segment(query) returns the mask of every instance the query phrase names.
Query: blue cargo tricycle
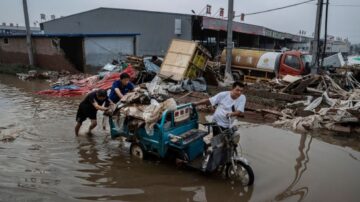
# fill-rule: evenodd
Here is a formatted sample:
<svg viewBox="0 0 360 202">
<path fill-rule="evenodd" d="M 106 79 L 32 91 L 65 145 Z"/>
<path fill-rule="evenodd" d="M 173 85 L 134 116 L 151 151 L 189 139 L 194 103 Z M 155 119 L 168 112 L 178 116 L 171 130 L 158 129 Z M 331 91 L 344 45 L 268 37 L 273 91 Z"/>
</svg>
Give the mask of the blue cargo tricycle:
<svg viewBox="0 0 360 202">
<path fill-rule="evenodd" d="M 142 159 L 151 154 L 155 155 L 161 158 L 172 158 L 186 165 L 207 173 L 211 173 L 216 171 L 225 172 L 227 177 L 232 180 L 237 181 L 246 186 L 254 183 L 254 174 L 247 160 L 239 154 L 237 149 L 240 137 L 240 134 L 235 132 L 237 128 L 233 127 L 224 131 L 210 139 L 206 140 L 211 131 L 211 128 L 218 126 L 214 123 L 210 123 L 202 124 L 207 127 L 207 131 L 199 129 L 198 116 L 197 109 L 190 104 L 185 104 L 176 107 L 178 108 L 174 111 L 167 110 L 163 112 L 161 118 L 155 125 L 152 134 L 148 134 L 144 127 L 138 127 L 134 130 L 129 127 L 130 120 L 125 119 L 124 124 L 120 130 L 111 116 L 109 120 L 111 129 L 111 136 L 114 138 L 121 136 L 131 143 L 130 150 L 130 154 Z"/>
</svg>

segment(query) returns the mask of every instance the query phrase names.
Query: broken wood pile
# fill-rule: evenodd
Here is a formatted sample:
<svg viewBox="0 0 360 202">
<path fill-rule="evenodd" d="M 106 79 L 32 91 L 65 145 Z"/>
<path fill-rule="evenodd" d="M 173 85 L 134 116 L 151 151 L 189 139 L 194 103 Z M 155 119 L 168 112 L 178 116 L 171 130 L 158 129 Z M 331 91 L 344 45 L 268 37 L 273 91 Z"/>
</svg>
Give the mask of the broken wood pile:
<svg viewBox="0 0 360 202">
<path fill-rule="evenodd" d="M 266 114 L 270 114 L 279 118 L 273 125 L 300 131 L 306 131 L 316 129 L 326 129 L 339 132 L 352 133 L 360 133 L 359 121 L 360 107 L 360 84 L 351 74 L 347 73 L 346 74 L 330 76 L 331 75 L 309 75 L 297 78 L 289 76 L 285 77 L 281 80 L 275 80 L 265 83 L 258 83 L 248 87 L 245 93 L 248 99 L 246 109 L 252 110 Z M 347 87 L 345 91 L 344 86 Z"/>
<path fill-rule="evenodd" d="M 142 57 L 134 56 L 127 56 L 126 58 L 126 62 L 130 64 L 132 64 L 133 67 L 138 70 L 144 69 L 144 61 Z"/>
<path fill-rule="evenodd" d="M 135 56 L 127 56 L 126 59 L 126 63 L 130 64 L 138 71 L 138 75 L 136 81 L 134 81 L 135 84 L 139 84 L 151 81 L 160 70 L 160 67 L 157 65 L 161 65 L 162 61 L 163 60 L 155 56 L 151 57 L 144 57 L 146 58 Z"/>
</svg>

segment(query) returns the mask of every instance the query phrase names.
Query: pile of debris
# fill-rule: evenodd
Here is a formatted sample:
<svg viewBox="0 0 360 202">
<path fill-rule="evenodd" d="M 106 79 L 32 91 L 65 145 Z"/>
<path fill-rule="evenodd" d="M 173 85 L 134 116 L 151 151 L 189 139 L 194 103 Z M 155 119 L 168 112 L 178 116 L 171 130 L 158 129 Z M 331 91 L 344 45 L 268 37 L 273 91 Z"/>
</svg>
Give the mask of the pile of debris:
<svg viewBox="0 0 360 202">
<path fill-rule="evenodd" d="M 106 90 L 110 88 L 115 80 L 118 80 L 121 73 L 126 73 L 130 75 L 130 80 L 135 80 L 137 77 L 137 71 L 129 64 L 123 71 L 119 72 L 109 72 L 104 75 L 95 75 L 84 78 L 82 76 L 76 75 L 71 76 L 67 77 L 62 77 L 56 82 L 52 84 L 52 89 L 48 90 L 39 91 L 37 94 L 54 96 L 65 97 L 77 96 L 86 94 L 91 91 L 98 89 L 102 89 Z M 71 79 L 76 78 L 78 79 Z"/>
<path fill-rule="evenodd" d="M 48 95 L 55 96 L 74 96 L 83 95 L 93 90 L 98 89 L 103 89 L 108 90 L 111 86 L 114 81 L 118 79 L 121 73 L 127 73 L 130 75 L 132 83 L 138 84 L 151 81 L 156 75 L 160 71 L 160 67 L 155 64 L 161 64 L 162 58 L 157 58 L 156 56 L 143 58 L 134 56 L 129 56 L 123 61 L 119 62 L 115 60 L 107 64 L 99 71 L 97 75 L 79 74 L 72 75 L 68 74 L 58 74 L 51 80 L 49 80 L 52 89 L 38 92 L 38 94 Z M 27 75 L 26 78 L 40 78 L 36 74 L 31 72 L 31 74 Z"/>
<path fill-rule="evenodd" d="M 129 74 L 133 83 L 137 85 L 142 84 L 151 86 L 153 93 L 160 97 L 169 96 L 177 98 L 182 102 L 188 102 L 196 99 L 208 97 L 207 94 L 196 95 L 192 92 L 206 92 L 207 88 L 205 80 L 201 77 L 210 57 L 209 52 L 196 42 L 180 40 L 172 40 L 172 42 L 164 60 L 156 56 L 148 57 L 127 56 L 124 61 L 113 61 L 112 63 L 106 64 L 98 74 L 86 77 L 82 75 L 69 75 L 61 77 L 56 81 L 51 84 L 52 89 L 38 92 L 39 94 L 43 94 L 55 96 L 72 96 L 83 95 L 95 89 L 103 89 L 108 90 L 116 79 L 118 79 L 120 74 L 125 72 Z M 188 99 L 190 97 L 195 99 Z"/>
<path fill-rule="evenodd" d="M 160 97 L 171 97 L 178 98 L 181 103 L 189 102 L 208 97 L 207 92 L 206 94 L 207 86 L 205 80 L 201 77 L 193 80 L 187 79 L 179 81 L 175 81 L 170 78 L 161 78 L 159 73 L 160 69 L 154 62 L 160 61 L 163 60 L 158 58 L 154 61 L 154 57 L 143 58 L 132 56 L 128 56 L 126 62 L 121 62 L 121 64 L 114 64 L 114 63 L 105 65 L 102 70 L 98 75 L 90 75 L 80 74 L 63 76 L 59 78 L 54 82 L 51 83 L 51 89 L 38 92 L 38 94 L 64 97 L 83 95 L 95 89 L 102 89 L 107 90 L 111 87 L 113 82 L 118 79 L 120 74 L 125 73 L 129 74 L 132 82 L 138 85 L 149 85 L 153 94 Z"/>
<path fill-rule="evenodd" d="M 156 56 L 149 57 L 145 57 L 130 56 L 126 57 L 126 62 L 132 65 L 138 72 L 138 76 L 135 82 L 135 84 L 139 84 L 151 81 L 160 71 L 160 67 L 162 63 L 163 60 L 164 59 Z"/>
<path fill-rule="evenodd" d="M 145 129 L 148 134 L 152 134 L 153 128 L 165 110 L 176 110 L 177 105 L 196 101 L 200 99 L 208 98 L 209 96 L 206 92 L 207 87 L 206 84 L 202 78 L 191 80 L 188 79 L 181 82 L 177 82 L 169 79 L 164 79 L 159 76 L 157 76 L 150 82 L 141 84 L 132 92 L 127 93 L 121 100 L 120 110 L 114 110 L 113 117 L 116 121 L 116 128 L 122 131 L 124 122 L 126 119 L 126 124 L 130 132 L 133 132 L 145 124 Z"/>
<path fill-rule="evenodd" d="M 176 110 L 177 104 L 174 98 L 168 98 L 158 97 L 154 98 L 146 88 L 137 88 L 135 92 L 131 92 L 125 95 L 121 100 L 123 107 L 119 110 L 115 110 L 112 116 L 116 120 L 116 126 L 119 130 L 123 129 L 124 122 L 125 120 L 129 131 L 133 132 L 138 129 L 145 124 L 145 129 L 148 134 L 152 134 L 154 126 L 160 118 L 162 114 L 165 110 Z"/>
<path fill-rule="evenodd" d="M 304 131 L 316 129 L 326 129 L 334 131 L 350 133 L 360 133 L 359 121 L 360 107 L 360 83 L 349 73 L 341 75 L 310 75 L 299 77 L 287 76 L 280 80 L 276 79 L 269 82 L 261 82 L 247 87 L 246 92 L 248 100 L 246 108 L 252 110 L 266 114 L 270 114 L 275 116 L 276 120 L 273 125 L 288 128 L 299 131 Z"/>
<path fill-rule="evenodd" d="M 302 131 L 325 128 L 332 131 L 351 133 L 352 132 L 356 133 L 360 133 L 359 121 L 360 107 L 360 90 L 356 89 L 347 99 L 334 99 L 329 97 L 327 91 L 324 92 L 321 97 L 316 98 L 311 102 L 307 101 L 303 102 L 305 108 L 303 110 L 308 112 L 311 114 L 303 117 L 301 116 L 297 116 L 295 110 L 290 108 L 282 110 L 281 112 L 283 115 L 279 120 L 274 123 L 275 126 L 281 126 L 290 128 L 297 131 Z"/>
</svg>

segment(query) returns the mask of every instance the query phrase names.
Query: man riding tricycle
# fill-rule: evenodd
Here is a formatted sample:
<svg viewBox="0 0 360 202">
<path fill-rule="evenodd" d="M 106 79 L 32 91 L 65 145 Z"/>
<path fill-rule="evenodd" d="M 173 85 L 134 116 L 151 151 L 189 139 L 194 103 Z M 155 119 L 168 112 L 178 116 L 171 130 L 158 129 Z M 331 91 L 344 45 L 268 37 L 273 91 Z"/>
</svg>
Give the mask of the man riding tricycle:
<svg viewBox="0 0 360 202">
<path fill-rule="evenodd" d="M 232 91 L 224 92 L 220 93 L 212 98 L 195 103 L 191 103 L 177 106 L 173 109 L 167 109 L 163 111 L 158 121 L 154 124 L 151 133 L 143 124 L 139 127 L 133 127 L 133 118 L 126 116 L 120 129 L 113 116 L 109 119 L 111 130 L 111 136 L 114 138 L 120 136 L 125 137 L 131 144 L 130 149 L 130 153 L 135 156 L 143 159 L 150 154 L 163 158 L 170 157 L 185 165 L 207 173 L 212 173 L 218 171 L 225 172 L 227 177 L 232 180 L 237 181 L 246 186 L 254 183 L 254 174 L 246 159 L 239 154 L 238 150 L 238 146 L 240 135 L 237 131 L 236 127 L 232 126 L 231 120 L 233 116 L 241 115 L 243 111 L 243 104 L 245 104 L 245 96 L 241 97 L 241 91 L 243 86 L 240 84 L 234 84 Z M 209 102 L 217 107 L 217 111 L 214 115 L 214 123 L 199 124 L 198 120 L 199 116 L 195 106 Z M 204 125 L 208 129 L 204 130 L 199 129 L 199 125 Z M 233 93 L 233 91 L 240 91 L 237 95 Z M 225 113 L 225 117 L 220 116 Z"/>
</svg>

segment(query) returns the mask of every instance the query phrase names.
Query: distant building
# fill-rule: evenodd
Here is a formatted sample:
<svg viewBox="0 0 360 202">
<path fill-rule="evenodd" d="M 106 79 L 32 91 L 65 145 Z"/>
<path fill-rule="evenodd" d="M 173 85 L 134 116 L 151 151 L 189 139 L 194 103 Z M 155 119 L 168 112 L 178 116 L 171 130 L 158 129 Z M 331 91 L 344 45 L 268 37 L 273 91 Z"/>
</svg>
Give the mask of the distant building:
<svg viewBox="0 0 360 202">
<path fill-rule="evenodd" d="M 342 53 L 344 57 L 345 56 L 349 55 L 351 45 L 349 41 L 345 40 L 338 40 L 328 39 L 327 42 L 325 54 L 327 56 L 332 55 L 338 53 Z M 298 50 L 311 53 L 311 48 L 312 40 L 304 43 L 292 43 L 290 46 L 291 49 Z M 324 41 L 325 40 L 321 40 L 320 43 L 320 47 L 323 47 Z"/>
<path fill-rule="evenodd" d="M 331 41 L 327 41 L 326 52 L 326 53 L 332 55 L 330 54 L 342 53 L 342 54 L 347 56 L 350 52 L 350 48 L 351 44 L 347 41 L 343 40 L 329 40 Z"/>
<path fill-rule="evenodd" d="M 6 25 L 4 22 L 1 26 L 0 24 L 0 35 L 11 35 L 22 34 L 26 34 L 26 27 L 22 26 L 17 26 L 12 24 Z M 30 27 L 31 32 L 34 33 L 39 33 L 41 31 L 39 27 Z"/>
</svg>

